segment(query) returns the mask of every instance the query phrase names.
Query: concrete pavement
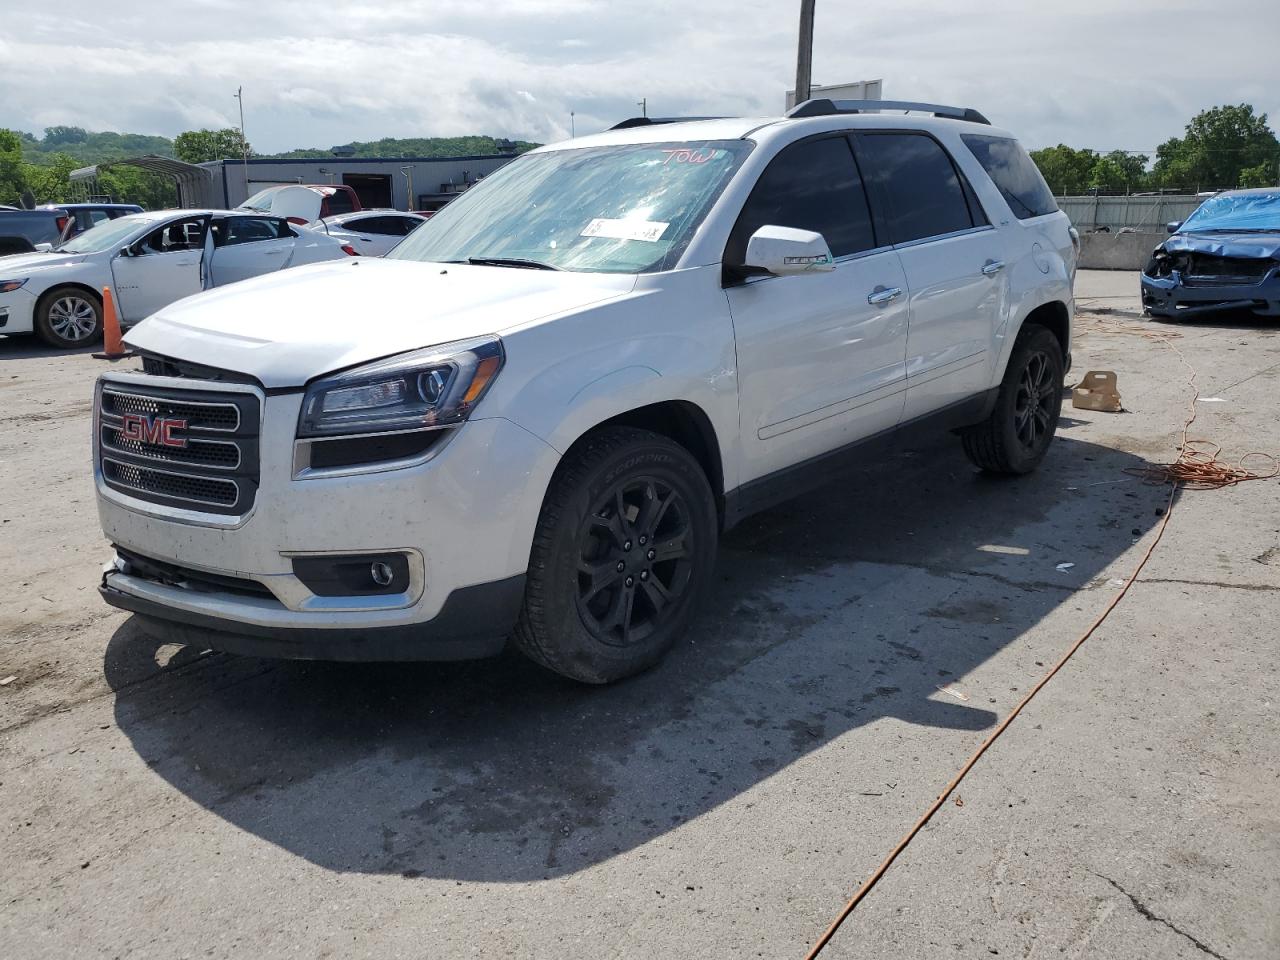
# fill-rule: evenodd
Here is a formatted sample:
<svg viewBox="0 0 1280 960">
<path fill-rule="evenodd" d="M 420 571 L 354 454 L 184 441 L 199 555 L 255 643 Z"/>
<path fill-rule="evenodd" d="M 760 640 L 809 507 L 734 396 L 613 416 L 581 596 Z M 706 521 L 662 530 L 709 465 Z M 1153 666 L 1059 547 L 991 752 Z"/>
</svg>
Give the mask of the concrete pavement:
<svg viewBox="0 0 1280 960">
<path fill-rule="evenodd" d="M 89 396 L 100 362 L 0 339 L 0 564 L 11 587 L 0 599 L 0 677 L 18 677 L 0 690 L 0 806 L 5 868 L 0 874 L 0 952 L 13 957 L 798 957 L 997 721 L 1095 617 L 1147 545 L 1169 496 L 1123 471 L 1172 458 L 1187 404 L 1186 370 L 1168 347 L 1131 330 L 1172 330 L 1207 396 L 1196 429 L 1234 453 L 1280 450 L 1274 400 L 1280 360 L 1275 324 L 1244 319 L 1164 328 L 1138 319 L 1135 274 L 1081 274 L 1079 320 L 1074 370 L 1116 369 L 1126 414 L 1065 410 L 1057 442 L 1041 472 L 1012 482 L 977 475 L 950 437 L 906 450 L 747 522 L 724 539 L 717 588 L 690 638 L 656 671 L 609 689 L 583 689 L 509 655 L 484 663 L 357 666 L 259 661 L 167 645 L 99 601 L 93 590 L 106 548 L 96 527 L 88 465 Z M 1270 957 L 1280 954 L 1280 780 L 1276 616 L 1280 606 L 1280 484 L 1270 479 L 1216 492 L 1183 492 L 1156 554 L 1115 614 L 1011 727 L 838 934 L 823 957 Z"/>
</svg>

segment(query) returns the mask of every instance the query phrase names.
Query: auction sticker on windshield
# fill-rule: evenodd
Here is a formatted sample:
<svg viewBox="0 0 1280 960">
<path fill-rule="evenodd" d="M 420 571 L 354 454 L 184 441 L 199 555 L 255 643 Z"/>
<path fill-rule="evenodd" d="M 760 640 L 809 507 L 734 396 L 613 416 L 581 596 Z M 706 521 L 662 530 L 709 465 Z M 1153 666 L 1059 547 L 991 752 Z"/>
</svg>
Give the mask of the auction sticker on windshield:
<svg viewBox="0 0 1280 960">
<path fill-rule="evenodd" d="M 660 239 L 670 223 L 665 222 L 630 219 L 617 219 L 595 218 L 581 231 L 581 236 L 654 242 Z"/>
</svg>

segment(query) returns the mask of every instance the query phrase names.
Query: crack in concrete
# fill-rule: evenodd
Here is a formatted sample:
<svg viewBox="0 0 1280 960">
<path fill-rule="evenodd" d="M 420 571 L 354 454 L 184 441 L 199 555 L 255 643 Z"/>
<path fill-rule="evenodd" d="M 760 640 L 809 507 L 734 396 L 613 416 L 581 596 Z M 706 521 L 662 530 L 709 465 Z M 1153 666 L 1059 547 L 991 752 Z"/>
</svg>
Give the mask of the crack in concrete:
<svg viewBox="0 0 1280 960">
<path fill-rule="evenodd" d="M 1212 949 L 1195 937 L 1177 927 L 1170 921 L 1153 913 L 1146 905 L 1114 880 L 1095 871 L 1094 875 L 1104 880 L 1121 893 L 1125 895 L 1138 913 L 1146 919 L 1163 925 L 1187 940 L 1195 946 L 1200 951 L 1220 960 L 1226 960 L 1223 956 Z"/>
<path fill-rule="evenodd" d="M 1215 392 L 1218 393 L 1226 393 L 1235 387 L 1240 385 L 1274 370 L 1280 367 L 1280 363 L 1276 363 L 1264 368 Z"/>
<path fill-rule="evenodd" d="M 1251 591 L 1280 591 L 1280 585 L 1264 584 L 1238 584 L 1219 581 L 1204 581 L 1188 579 L 1170 578 L 1143 578 L 1135 581 L 1135 584 L 1179 584 L 1212 587 L 1227 589 Z"/>
</svg>

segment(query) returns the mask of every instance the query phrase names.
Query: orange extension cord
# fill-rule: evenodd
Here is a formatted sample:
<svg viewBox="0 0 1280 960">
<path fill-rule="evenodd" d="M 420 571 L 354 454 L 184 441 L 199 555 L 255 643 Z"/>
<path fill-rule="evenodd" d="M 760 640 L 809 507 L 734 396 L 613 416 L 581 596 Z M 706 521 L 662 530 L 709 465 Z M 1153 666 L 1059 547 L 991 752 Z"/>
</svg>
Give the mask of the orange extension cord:
<svg viewBox="0 0 1280 960">
<path fill-rule="evenodd" d="M 1184 424 L 1178 457 L 1174 462 L 1128 471 L 1149 483 L 1171 485 L 1169 500 L 1156 533 L 1130 576 L 1084 633 L 1072 644 L 1056 664 L 1041 678 L 974 752 L 933 802 L 847 902 L 806 956 L 806 960 L 815 960 L 843 923 L 920 831 L 937 812 L 981 757 L 1047 683 L 1053 678 L 1106 619 L 1124 597 L 1145 566 L 1168 526 L 1179 488 L 1198 489 L 1216 489 L 1249 480 L 1271 478 L 1280 474 L 1280 462 L 1270 454 L 1248 453 L 1233 465 L 1224 464 L 1216 459 L 1221 447 L 1209 441 L 1188 439 L 1188 433 L 1197 415 L 1196 403 L 1199 397 L 1195 369 L 1171 341 L 1172 335 L 1115 327 L 1106 332 L 1127 333 L 1162 342 L 1173 350 L 1190 372 L 1188 384 L 1192 389 L 1189 414 Z M 1273 466 L 1269 473 L 1258 473 L 1247 470 L 1243 465 L 1246 460 L 1256 457 L 1268 458 Z"/>
</svg>

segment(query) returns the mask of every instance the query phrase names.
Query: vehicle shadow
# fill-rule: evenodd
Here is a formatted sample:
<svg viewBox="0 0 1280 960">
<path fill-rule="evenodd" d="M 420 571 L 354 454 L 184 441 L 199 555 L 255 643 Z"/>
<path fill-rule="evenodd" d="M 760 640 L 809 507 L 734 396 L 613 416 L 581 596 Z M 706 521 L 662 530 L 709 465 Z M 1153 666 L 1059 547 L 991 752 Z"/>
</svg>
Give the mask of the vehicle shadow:
<svg viewBox="0 0 1280 960">
<path fill-rule="evenodd" d="M 655 670 L 610 688 L 585 688 L 542 670 L 513 653 L 477 663 L 362 665 L 266 661 L 174 647 L 133 617 L 116 630 L 104 658 L 118 725 L 156 775 L 229 822 L 330 870 L 501 882 L 527 881 L 574 872 L 646 843 L 756 786 L 798 759 L 853 730 L 890 718 L 909 724 L 975 732 L 989 729 L 1012 703 L 962 703 L 939 692 L 1020 638 L 1035 644 L 1037 624 L 1059 607 L 1088 605 L 1080 592 L 1157 520 L 1168 494 L 1121 474 L 1144 460 L 1062 435 L 1039 473 L 1015 480 L 988 478 L 971 469 L 952 437 L 895 454 L 743 524 L 725 537 L 714 588 L 688 638 Z M 1053 645 L 1031 656 L 1058 655 Z M 1028 682 L 1040 672 L 1028 660 Z"/>
<path fill-rule="evenodd" d="M 9 360 L 36 359 L 47 359 L 91 353 L 102 350 L 102 342 L 100 338 L 83 346 L 66 348 L 49 346 L 34 335 L 0 335 L 0 363 Z"/>
<path fill-rule="evenodd" d="M 1173 328 L 1208 328 L 1241 331 L 1276 332 L 1280 330 L 1280 316 L 1272 316 L 1258 315 L 1247 309 L 1234 309 L 1193 315 L 1164 317 L 1147 316 L 1142 318 L 1158 326 L 1165 326 Z"/>
</svg>

